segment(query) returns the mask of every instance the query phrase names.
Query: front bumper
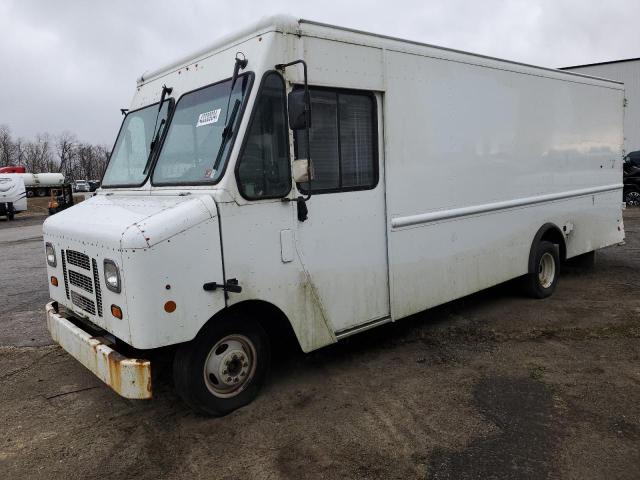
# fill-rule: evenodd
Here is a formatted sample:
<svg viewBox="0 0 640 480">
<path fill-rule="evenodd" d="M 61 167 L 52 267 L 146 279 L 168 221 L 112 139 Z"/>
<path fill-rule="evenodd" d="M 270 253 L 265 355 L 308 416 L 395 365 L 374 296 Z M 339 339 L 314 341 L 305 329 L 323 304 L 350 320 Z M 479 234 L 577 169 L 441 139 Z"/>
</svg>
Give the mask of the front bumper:
<svg viewBox="0 0 640 480">
<path fill-rule="evenodd" d="M 101 380 L 108 385 L 121 396 L 131 399 L 148 399 L 152 397 L 151 371 L 151 362 L 147 360 L 127 358 L 114 350 L 104 342 L 86 332 L 57 312 L 57 302 L 51 302 L 46 305 L 47 326 L 52 338 L 56 342 L 67 352 L 91 371 Z"/>
</svg>

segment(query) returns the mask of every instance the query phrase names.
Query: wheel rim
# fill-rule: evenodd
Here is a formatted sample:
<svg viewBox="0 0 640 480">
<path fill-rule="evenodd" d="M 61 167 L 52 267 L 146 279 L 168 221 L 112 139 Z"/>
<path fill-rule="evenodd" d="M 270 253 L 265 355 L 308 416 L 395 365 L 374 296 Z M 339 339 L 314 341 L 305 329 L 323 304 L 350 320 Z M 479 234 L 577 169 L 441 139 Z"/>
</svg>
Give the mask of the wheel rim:
<svg viewBox="0 0 640 480">
<path fill-rule="evenodd" d="M 205 362 L 204 371 L 205 384 L 212 394 L 218 397 L 227 398 L 235 396 L 244 390 L 254 376 L 256 367 L 256 350 L 251 340 L 245 336 L 236 334 L 226 336 L 219 340 L 210 351 Z"/>
<path fill-rule="evenodd" d="M 556 269 L 555 260 L 552 254 L 547 252 L 542 255 L 539 264 L 538 276 L 540 284 L 544 289 L 548 288 L 552 285 L 555 278 Z"/>
<path fill-rule="evenodd" d="M 635 191 L 627 193 L 625 200 L 628 206 L 640 206 L 640 192 L 636 192 Z"/>
</svg>

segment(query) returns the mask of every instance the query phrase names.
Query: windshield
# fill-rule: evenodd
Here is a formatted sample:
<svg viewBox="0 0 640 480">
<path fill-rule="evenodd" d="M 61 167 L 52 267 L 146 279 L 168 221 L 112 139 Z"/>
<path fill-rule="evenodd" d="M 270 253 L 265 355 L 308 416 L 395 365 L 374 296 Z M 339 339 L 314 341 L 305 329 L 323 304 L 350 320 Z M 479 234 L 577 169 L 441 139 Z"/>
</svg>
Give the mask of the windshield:
<svg viewBox="0 0 640 480">
<path fill-rule="evenodd" d="M 158 127 L 162 124 L 162 120 L 166 120 L 170 102 L 165 101 L 158 116 L 158 103 L 128 113 L 124 120 L 108 165 L 103 178 L 103 186 L 136 186 L 142 184 L 146 177 L 145 166 L 149 156 L 150 146 L 154 134 L 153 130 L 156 123 L 156 114 Z"/>
<path fill-rule="evenodd" d="M 230 97 L 231 80 L 227 80 L 183 95 L 177 103 L 165 140 L 155 166 L 152 179 L 153 184 L 187 184 L 216 183 L 223 172 L 227 157 L 233 145 L 233 141 L 242 115 L 243 105 L 250 87 L 252 76 L 247 73 L 238 77 Z M 225 123 L 228 127 L 225 135 Z"/>
</svg>

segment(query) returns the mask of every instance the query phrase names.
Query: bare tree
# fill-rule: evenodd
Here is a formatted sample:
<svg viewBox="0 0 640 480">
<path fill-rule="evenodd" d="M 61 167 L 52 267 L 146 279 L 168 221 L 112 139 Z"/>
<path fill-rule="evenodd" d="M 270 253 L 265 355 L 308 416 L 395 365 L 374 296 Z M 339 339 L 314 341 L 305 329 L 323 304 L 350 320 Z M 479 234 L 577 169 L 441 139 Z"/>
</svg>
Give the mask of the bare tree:
<svg viewBox="0 0 640 480">
<path fill-rule="evenodd" d="M 59 165 L 59 171 L 63 173 L 68 178 L 69 173 L 73 167 L 73 159 L 74 149 L 77 143 L 77 139 L 75 135 L 66 131 L 56 137 L 55 144 L 55 149 L 58 157 Z"/>
<path fill-rule="evenodd" d="M 24 166 L 30 173 L 53 172 L 59 172 L 63 173 L 68 182 L 80 179 L 97 179 L 101 178 L 110 156 L 110 151 L 106 146 L 80 142 L 73 133 L 66 131 L 55 137 L 46 133 L 37 135 L 34 140 L 26 140 L 20 137 L 13 139 L 10 128 L 6 125 L 0 125 L 0 166 Z"/>
<path fill-rule="evenodd" d="M 52 152 L 51 137 L 47 134 L 38 134 L 35 140 L 26 142 L 24 149 L 25 157 L 25 165 L 28 171 L 35 173 L 58 171 L 58 163 Z"/>
<path fill-rule="evenodd" d="M 0 166 L 11 166 L 15 165 L 16 159 L 16 146 L 13 142 L 11 132 L 9 127 L 5 125 L 0 125 Z"/>
</svg>

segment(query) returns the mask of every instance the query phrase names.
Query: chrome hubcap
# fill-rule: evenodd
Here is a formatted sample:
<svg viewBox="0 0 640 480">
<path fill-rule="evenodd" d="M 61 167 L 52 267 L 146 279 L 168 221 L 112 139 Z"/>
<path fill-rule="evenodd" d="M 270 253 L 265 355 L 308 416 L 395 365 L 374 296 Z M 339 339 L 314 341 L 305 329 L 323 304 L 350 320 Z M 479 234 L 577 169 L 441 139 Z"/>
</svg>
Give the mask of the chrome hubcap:
<svg viewBox="0 0 640 480">
<path fill-rule="evenodd" d="M 555 261 L 553 255 L 547 252 L 543 254 L 540 260 L 539 267 L 538 275 L 540 284 L 545 289 L 550 287 L 554 281 L 556 269 Z"/>
<path fill-rule="evenodd" d="M 253 377 L 256 363 L 256 350 L 250 339 L 242 335 L 229 335 L 218 341 L 210 351 L 205 363 L 204 372 L 205 383 L 213 395 L 225 398 L 232 397 L 243 391 Z"/>
</svg>

